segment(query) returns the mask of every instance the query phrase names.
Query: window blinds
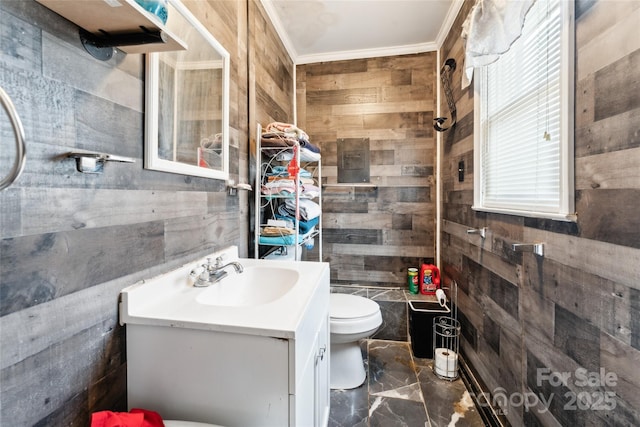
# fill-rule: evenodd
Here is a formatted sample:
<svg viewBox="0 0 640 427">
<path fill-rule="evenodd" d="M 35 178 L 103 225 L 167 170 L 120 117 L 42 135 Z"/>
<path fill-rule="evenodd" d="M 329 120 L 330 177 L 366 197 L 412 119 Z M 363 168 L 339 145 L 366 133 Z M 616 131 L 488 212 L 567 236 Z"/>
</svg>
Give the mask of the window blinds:
<svg viewBox="0 0 640 427">
<path fill-rule="evenodd" d="M 566 132 L 562 132 L 563 112 L 568 106 L 562 102 L 562 72 L 570 72 L 562 69 L 562 13 L 561 2 L 557 0 L 535 1 L 527 15 L 521 36 L 498 61 L 481 69 L 479 83 L 480 115 L 481 206 L 489 209 L 560 213 L 568 207 L 562 200 L 566 195 L 562 173 L 565 169 L 561 162 L 566 161 L 562 145 L 567 144 Z"/>
</svg>

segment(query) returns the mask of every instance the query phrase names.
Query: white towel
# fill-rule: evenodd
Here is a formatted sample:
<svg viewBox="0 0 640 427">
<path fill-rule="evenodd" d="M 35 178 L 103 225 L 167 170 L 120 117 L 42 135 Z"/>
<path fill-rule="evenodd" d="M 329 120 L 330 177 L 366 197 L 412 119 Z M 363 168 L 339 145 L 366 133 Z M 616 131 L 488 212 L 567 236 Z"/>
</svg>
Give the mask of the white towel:
<svg viewBox="0 0 640 427">
<path fill-rule="evenodd" d="M 321 210 L 320 206 L 316 203 L 308 199 L 299 199 L 299 209 L 300 215 L 303 220 L 308 221 L 317 217 L 321 214 Z M 290 210 L 295 211 L 295 200 L 287 199 L 285 203 L 286 207 Z"/>
<path fill-rule="evenodd" d="M 476 4 L 471 10 L 462 27 L 462 36 L 465 47 L 465 58 L 464 71 L 462 75 L 462 89 L 466 88 L 472 80 L 474 67 L 484 66 L 495 62 L 499 56 L 509 50 L 510 46 L 520 37 L 526 15 L 535 0 L 478 0 Z"/>
</svg>

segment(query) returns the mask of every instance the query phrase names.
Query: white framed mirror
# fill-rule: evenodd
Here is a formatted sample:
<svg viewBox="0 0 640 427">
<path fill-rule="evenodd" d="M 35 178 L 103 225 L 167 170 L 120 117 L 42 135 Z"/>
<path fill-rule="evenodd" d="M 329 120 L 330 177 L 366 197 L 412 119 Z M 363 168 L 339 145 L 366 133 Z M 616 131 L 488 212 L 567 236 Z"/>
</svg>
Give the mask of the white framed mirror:
<svg viewBox="0 0 640 427">
<path fill-rule="evenodd" d="M 229 174 L 229 54 L 188 9 L 180 0 L 168 0 L 168 29 L 179 36 L 187 45 L 186 50 L 146 54 L 145 117 L 145 169 L 226 180 Z"/>
</svg>

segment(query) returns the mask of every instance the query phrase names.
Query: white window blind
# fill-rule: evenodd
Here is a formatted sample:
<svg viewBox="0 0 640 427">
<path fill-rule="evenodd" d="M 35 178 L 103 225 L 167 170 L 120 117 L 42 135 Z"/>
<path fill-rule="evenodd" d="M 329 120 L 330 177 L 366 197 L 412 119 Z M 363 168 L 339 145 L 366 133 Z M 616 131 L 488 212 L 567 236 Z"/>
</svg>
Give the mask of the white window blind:
<svg viewBox="0 0 640 427">
<path fill-rule="evenodd" d="M 537 0 L 528 12 L 521 37 L 495 62 L 476 71 L 475 116 L 475 161 L 481 176 L 475 182 L 474 209 L 568 220 L 573 219 L 573 40 L 573 2 L 554 0 Z"/>
</svg>

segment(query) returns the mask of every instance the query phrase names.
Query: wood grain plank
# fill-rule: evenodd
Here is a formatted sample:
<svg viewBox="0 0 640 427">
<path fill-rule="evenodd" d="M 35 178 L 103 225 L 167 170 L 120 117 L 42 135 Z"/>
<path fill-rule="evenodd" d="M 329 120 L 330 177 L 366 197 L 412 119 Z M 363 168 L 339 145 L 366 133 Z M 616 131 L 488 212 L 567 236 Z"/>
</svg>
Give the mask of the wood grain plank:
<svg viewBox="0 0 640 427">
<path fill-rule="evenodd" d="M 391 245 L 381 246 L 333 244 L 333 249 L 335 254 L 354 255 L 363 254 L 381 256 L 415 257 L 433 257 L 435 249 L 424 246 L 393 246 Z"/>
<path fill-rule="evenodd" d="M 143 81 L 137 77 L 116 68 L 106 67 L 96 67 L 94 59 L 74 46 L 69 45 L 52 35 L 44 32 L 42 37 L 43 49 L 43 77 L 62 82 L 67 85 L 139 112 L 143 111 L 144 96 Z M 92 79 L 85 78 L 87 70 L 91 70 Z M 139 55 L 140 67 L 142 63 L 142 57 Z M 95 82 L 100 80 L 101 84 L 96 86 Z M 72 68 L 66 64 L 75 64 Z"/>
<path fill-rule="evenodd" d="M 35 188 L 23 191 L 20 212 L 22 212 L 22 227 L 12 229 L 4 226 L 2 234 L 6 237 L 15 237 L 23 235 L 32 235 L 81 229 L 88 229 L 162 220 L 169 218 L 202 214 L 207 213 L 207 192 L 181 192 L 124 190 L 62 189 L 58 188 L 48 189 Z"/>
<path fill-rule="evenodd" d="M 601 365 L 600 360 L 600 332 L 597 327 L 590 324 L 567 310 L 556 304 L 555 306 L 554 325 L 554 346 L 559 350 L 573 359 L 581 366 L 592 372 L 598 371 Z"/>
<path fill-rule="evenodd" d="M 595 72 L 594 91 L 595 100 L 594 111 L 594 116 L 596 121 L 640 108 L 640 96 L 637 95 L 640 88 L 640 41 L 637 41 L 636 50 L 632 52 L 613 63 Z M 640 23 L 640 9 L 637 10 L 637 22 L 633 24 L 635 29 Z"/>
<path fill-rule="evenodd" d="M 580 43 L 577 48 L 576 75 L 579 80 L 590 74 L 594 73 L 610 64 L 623 58 L 640 48 L 640 42 L 637 37 L 628 37 L 636 32 L 640 23 L 640 9 L 635 2 L 612 2 L 611 6 L 607 2 L 597 1 L 591 11 L 583 16 L 576 28 L 576 41 Z"/>
<path fill-rule="evenodd" d="M 0 301 L 0 312 L 4 315 L 36 305 L 131 273 L 164 261 L 163 243 L 164 237 L 164 226 L 161 221 L 148 223 L 116 226 L 104 228 L 42 234 L 2 240 L 0 244 L 2 264 L 1 273 L 3 280 L 0 286 L 3 297 Z"/>
<path fill-rule="evenodd" d="M 615 385 L 612 384 L 608 389 L 613 391 L 637 409 L 640 405 L 640 377 L 637 372 L 637 368 L 640 364 L 640 351 L 630 347 L 606 333 L 601 333 L 600 338 L 600 361 L 603 368 L 608 372 L 615 374 L 617 378 Z"/>
<path fill-rule="evenodd" d="M 624 150 L 611 152 L 584 157 L 576 159 L 576 181 L 575 185 L 577 190 L 602 188 L 607 189 L 640 189 L 640 168 L 638 168 L 638 162 L 640 159 L 640 147 Z"/>
<path fill-rule="evenodd" d="M 640 249 L 640 217 L 637 213 L 640 206 L 640 190 L 634 189 L 599 189 L 595 190 L 581 190 L 576 193 L 576 210 L 579 216 L 580 237 L 627 246 L 633 248 Z M 600 209 L 603 205 L 608 208 Z"/>
<path fill-rule="evenodd" d="M 391 228 L 392 224 L 392 215 L 385 213 L 374 213 L 370 212 L 365 214 L 351 213 L 327 213 L 323 215 L 323 224 L 324 228 L 347 229 L 355 227 L 378 230 Z"/>
</svg>

